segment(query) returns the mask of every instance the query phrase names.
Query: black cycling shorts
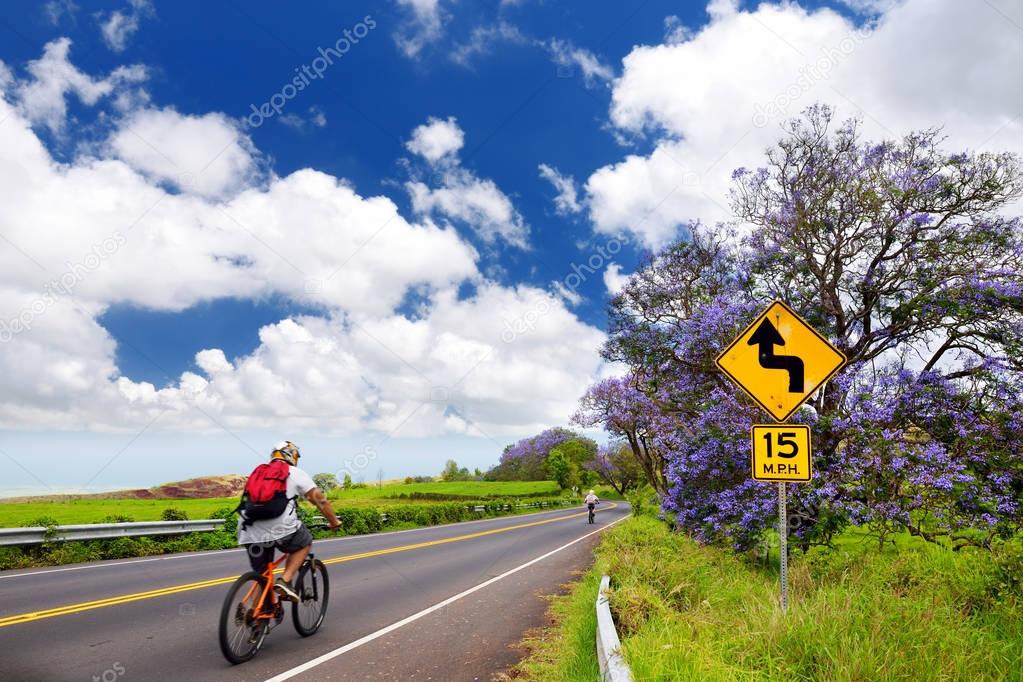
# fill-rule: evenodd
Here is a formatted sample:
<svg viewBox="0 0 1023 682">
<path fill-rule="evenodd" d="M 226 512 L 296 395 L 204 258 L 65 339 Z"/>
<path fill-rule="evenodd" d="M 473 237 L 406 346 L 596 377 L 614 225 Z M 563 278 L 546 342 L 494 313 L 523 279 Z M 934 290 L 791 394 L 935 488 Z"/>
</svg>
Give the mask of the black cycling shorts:
<svg viewBox="0 0 1023 682">
<path fill-rule="evenodd" d="M 245 545 L 252 570 L 258 573 L 262 573 L 273 559 L 276 550 L 286 553 L 293 553 L 312 544 L 313 540 L 311 533 L 305 525 L 301 524 L 299 528 L 293 533 L 277 540 L 263 543 L 254 543 Z"/>
</svg>

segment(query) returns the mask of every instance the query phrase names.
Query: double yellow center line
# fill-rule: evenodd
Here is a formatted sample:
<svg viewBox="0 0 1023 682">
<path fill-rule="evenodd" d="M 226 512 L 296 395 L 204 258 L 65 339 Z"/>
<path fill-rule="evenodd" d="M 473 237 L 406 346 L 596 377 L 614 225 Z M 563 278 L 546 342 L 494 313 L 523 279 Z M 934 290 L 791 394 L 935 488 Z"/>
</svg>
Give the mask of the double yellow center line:
<svg viewBox="0 0 1023 682">
<path fill-rule="evenodd" d="M 153 590 L 124 595 L 37 611 L 8 616 L 0 618 L 0 628 L 42 619 L 66 615 L 189 591 L 229 584 L 237 579 L 236 575 L 231 576 L 161 588 Z M 463 535 L 349 555 L 323 560 L 324 564 L 335 564 L 469 540 L 525 528 L 533 527 L 580 517 L 586 515 L 587 511 L 575 514 L 499 528 Z M 612 503 L 609 508 L 618 506 Z"/>
</svg>

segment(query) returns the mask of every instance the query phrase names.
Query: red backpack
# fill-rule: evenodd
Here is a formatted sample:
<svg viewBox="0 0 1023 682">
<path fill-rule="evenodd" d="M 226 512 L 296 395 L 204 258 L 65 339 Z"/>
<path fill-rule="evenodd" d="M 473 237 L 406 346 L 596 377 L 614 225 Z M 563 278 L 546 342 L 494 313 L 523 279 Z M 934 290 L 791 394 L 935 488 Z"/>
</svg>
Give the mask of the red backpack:
<svg viewBox="0 0 1023 682">
<path fill-rule="evenodd" d="M 290 475 L 290 465 L 284 460 L 276 459 L 270 462 L 258 465 L 248 477 L 240 502 L 235 511 L 240 511 L 243 521 L 243 527 L 250 525 L 252 521 L 276 518 L 284 514 L 291 499 L 287 495 L 287 480 Z"/>
</svg>

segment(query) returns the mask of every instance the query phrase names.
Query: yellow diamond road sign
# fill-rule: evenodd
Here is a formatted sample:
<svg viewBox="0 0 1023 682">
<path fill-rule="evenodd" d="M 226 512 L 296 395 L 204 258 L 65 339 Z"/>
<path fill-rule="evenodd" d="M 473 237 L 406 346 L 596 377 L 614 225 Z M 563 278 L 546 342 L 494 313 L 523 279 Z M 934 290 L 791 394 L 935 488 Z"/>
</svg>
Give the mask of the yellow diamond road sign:
<svg viewBox="0 0 1023 682">
<path fill-rule="evenodd" d="M 812 464 L 810 428 L 805 425 L 776 424 L 778 425 L 753 425 L 751 429 L 752 439 L 752 475 L 755 480 L 781 482 L 806 482 L 812 479 Z"/>
<path fill-rule="evenodd" d="M 785 421 L 813 394 L 845 364 L 846 357 L 824 338 L 782 301 L 776 300 L 719 355 L 716 361 L 722 371 L 779 422 Z"/>
</svg>

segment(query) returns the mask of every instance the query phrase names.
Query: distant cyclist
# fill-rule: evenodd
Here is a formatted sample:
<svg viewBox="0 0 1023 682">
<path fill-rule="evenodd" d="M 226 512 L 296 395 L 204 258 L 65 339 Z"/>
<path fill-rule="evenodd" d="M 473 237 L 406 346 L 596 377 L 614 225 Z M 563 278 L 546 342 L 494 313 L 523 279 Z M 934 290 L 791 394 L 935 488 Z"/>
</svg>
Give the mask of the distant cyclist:
<svg viewBox="0 0 1023 682">
<path fill-rule="evenodd" d="M 308 473 L 296 466 L 300 455 L 298 446 L 288 440 L 274 446 L 269 463 L 258 465 L 248 478 L 238 510 L 240 514 L 237 531 L 239 544 L 246 547 L 252 569 L 261 574 L 273 559 L 275 549 L 289 554 L 281 579 L 275 581 L 275 588 L 283 598 L 298 601 L 299 597 L 291 581 L 309 553 L 313 539 L 309 530 L 297 517 L 298 496 L 303 496 L 313 504 L 327 520 L 331 530 L 337 530 L 341 525 L 332 507 Z"/>
<path fill-rule="evenodd" d="M 589 522 L 593 523 L 595 511 L 595 507 L 600 501 L 594 490 L 590 490 L 585 499 L 585 503 L 589 512 Z"/>
</svg>

